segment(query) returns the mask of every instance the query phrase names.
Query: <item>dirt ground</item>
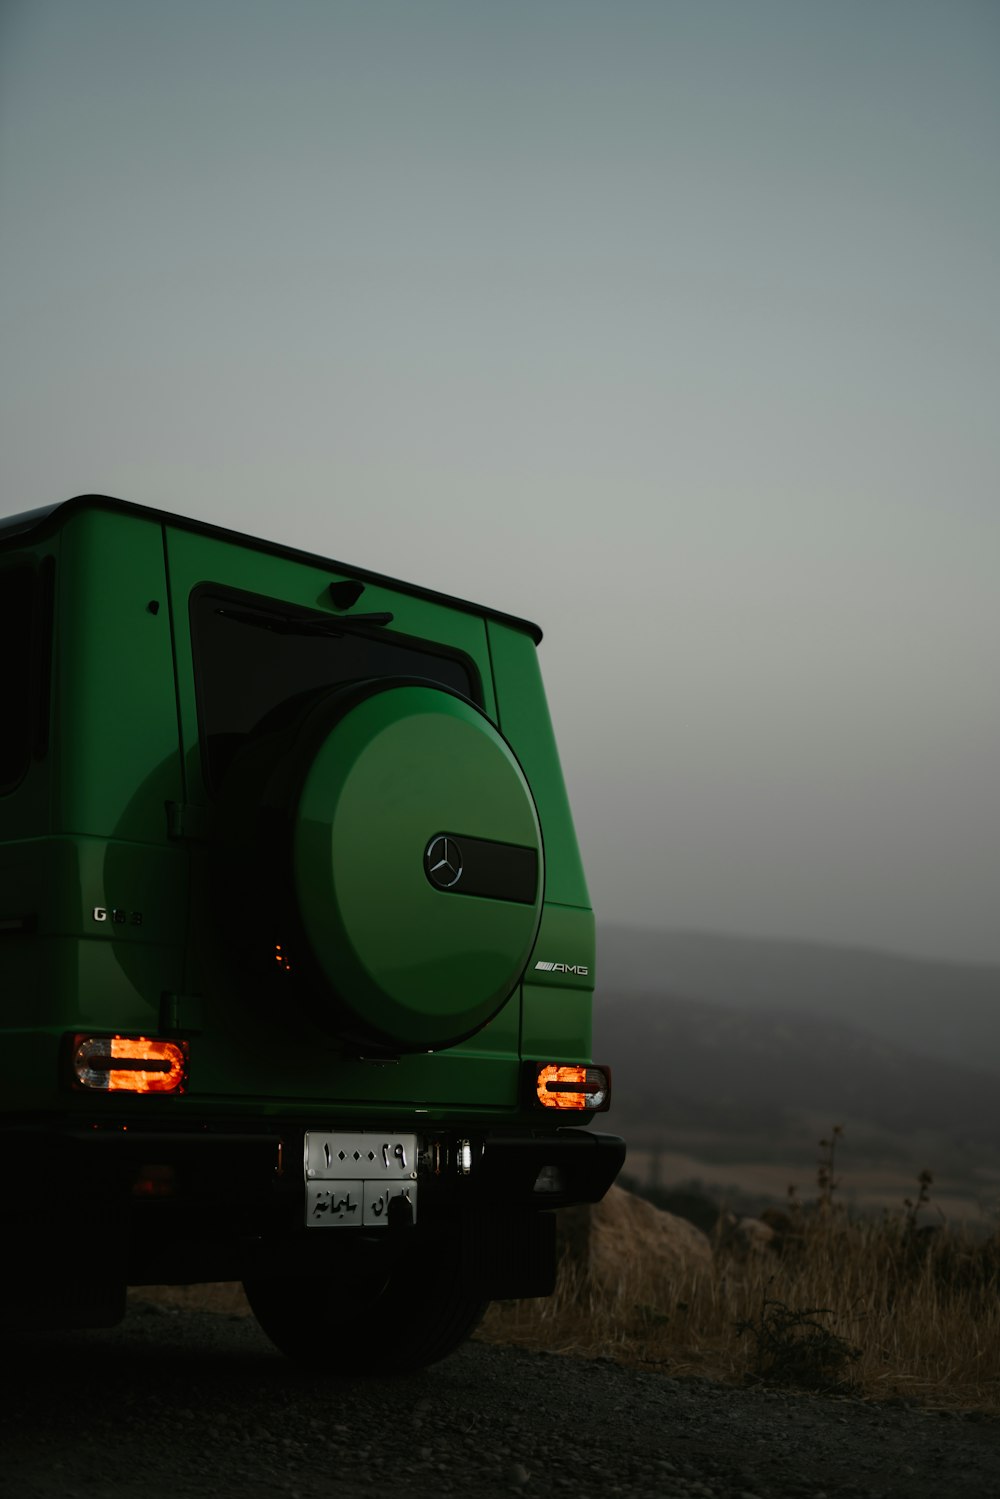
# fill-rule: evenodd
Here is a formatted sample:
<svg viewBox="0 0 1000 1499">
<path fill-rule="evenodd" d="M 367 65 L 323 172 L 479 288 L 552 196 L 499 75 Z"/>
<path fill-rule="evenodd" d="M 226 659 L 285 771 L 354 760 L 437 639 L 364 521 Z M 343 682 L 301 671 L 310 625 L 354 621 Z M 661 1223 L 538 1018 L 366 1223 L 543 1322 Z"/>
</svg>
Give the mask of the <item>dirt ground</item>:
<svg viewBox="0 0 1000 1499">
<path fill-rule="evenodd" d="M 979 1414 L 929 1411 L 903 1402 L 888 1405 L 720 1385 L 620 1367 L 613 1362 L 530 1353 L 475 1341 L 422 1374 L 396 1378 L 351 1378 L 349 1348 L 330 1347 L 330 1378 L 305 1377 L 273 1350 L 241 1303 L 241 1293 L 230 1287 L 212 1312 L 192 1307 L 206 1292 L 182 1291 L 153 1298 L 134 1292 L 126 1321 L 117 1329 L 40 1335 L 8 1349 L 0 1494 L 15 1499 L 175 1499 L 179 1494 L 251 1499 L 277 1494 L 294 1499 L 361 1499 L 385 1489 L 401 1499 L 474 1494 L 480 1499 L 566 1491 L 576 1499 L 661 1496 L 670 1499 L 980 1499 L 1000 1492 L 1000 1423 Z"/>
</svg>

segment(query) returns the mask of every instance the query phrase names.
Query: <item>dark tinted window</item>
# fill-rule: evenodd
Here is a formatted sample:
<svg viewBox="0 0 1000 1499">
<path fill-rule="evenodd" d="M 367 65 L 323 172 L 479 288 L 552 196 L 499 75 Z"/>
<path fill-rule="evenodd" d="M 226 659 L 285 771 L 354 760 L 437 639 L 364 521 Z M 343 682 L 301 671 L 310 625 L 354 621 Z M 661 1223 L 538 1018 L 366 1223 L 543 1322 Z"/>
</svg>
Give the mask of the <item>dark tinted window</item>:
<svg viewBox="0 0 1000 1499">
<path fill-rule="evenodd" d="M 235 752 L 259 727 L 275 725 L 315 693 L 360 680 L 390 677 L 418 677 L 443 685 L 480 704 L 481 696 L 473 667 L 463 659 L 434 650 L 377 626 L 355 627 L 345 620 L 343 634 L 309 634 L 310 627 L 337 628 L 338 618 L 299 610 L 275 601 L 205 590 L 197 590 L 191 599 L 191 622 L 200 729 L 206 782 L 216 790 Z"/>
<path fill-rule="evenodd" d="M 0 792 L 12 789 L 26 772 L 33 750 L 40 752 L 44 749 L 45 729 L 43 715 L 47 706 L 48 646 L 45 576 L 33 565 L 22 565 L 0 569 L 0 699 L 3 705 L 0 715 Z"/>
</svg>

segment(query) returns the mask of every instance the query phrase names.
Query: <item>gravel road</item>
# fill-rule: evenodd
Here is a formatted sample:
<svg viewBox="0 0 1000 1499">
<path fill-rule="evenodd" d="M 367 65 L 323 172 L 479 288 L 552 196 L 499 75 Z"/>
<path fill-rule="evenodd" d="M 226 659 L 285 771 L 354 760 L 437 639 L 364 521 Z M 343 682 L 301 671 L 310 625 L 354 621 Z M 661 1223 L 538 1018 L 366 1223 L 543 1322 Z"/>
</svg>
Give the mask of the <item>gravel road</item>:
<svg viewBox="0 0 1000 1499">
<path fill-rule="evenodd" d="M 189 1494 L 244 1499 L 275 1495 L 298 1499 L 360 1499 L 381 1491 L 402 1499 L 457 1495 L 486 1499 L 565 1493 L 577 1499 L 666 1495 L 673 1499 L 883 1499 L 989 1499 L 1000 1494 L 1000 1421 L 987 1417 L 730 1388 L 629 1370 L 604 1359 L 593 1362 L 470 1343 L 456 1355 L 420 1375 L 392 1380 L 306 1380 L 274 1351 L 250 1318 L 140 1304 L 113 1330 L 45 1335 L 8 1351 L 0 1493 L 15 1499 L 170 1499 Z"/>
</svg>

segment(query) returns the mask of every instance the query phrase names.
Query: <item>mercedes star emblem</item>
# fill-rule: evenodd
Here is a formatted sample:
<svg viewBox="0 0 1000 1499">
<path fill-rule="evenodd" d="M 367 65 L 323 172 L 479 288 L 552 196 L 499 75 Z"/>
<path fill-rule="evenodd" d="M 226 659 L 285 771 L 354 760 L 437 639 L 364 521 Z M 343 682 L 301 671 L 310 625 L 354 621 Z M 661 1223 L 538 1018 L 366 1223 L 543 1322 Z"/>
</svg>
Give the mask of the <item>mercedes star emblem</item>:
<svg viewBox="0 0 1000 1499">
<path fill-rule="evenodd" d="M 424 856 L 425 868 L 431 882 L 441 889 L 450 889 L 456 886 L 461 878 L 463 870 L 461 847 L 454 838 L 438 834 L 428 845 Z"/>
</svg>

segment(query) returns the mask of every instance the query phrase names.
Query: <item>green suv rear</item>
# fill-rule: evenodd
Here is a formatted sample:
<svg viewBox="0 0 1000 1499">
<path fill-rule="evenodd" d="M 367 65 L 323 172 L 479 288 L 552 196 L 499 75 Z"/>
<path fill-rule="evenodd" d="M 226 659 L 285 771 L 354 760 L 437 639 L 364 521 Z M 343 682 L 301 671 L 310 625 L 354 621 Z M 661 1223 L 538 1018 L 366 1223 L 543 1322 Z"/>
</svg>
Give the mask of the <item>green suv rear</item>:
<svg viewBox="0 0 1000 1499">
<path fill-rule="evenodd" d="M 3 716 L 0 729 L 0 1023 L 3 1027 L 4 1237 L 17 1259 L 11 1317 L 30 1326 L 106 1325 L 122 1315 L 126 1285 L 241 1279 L 263 1328 L 291 1357 L 322 1367 L 395 1369 L 431 1362 L 466 1336 L 489 1298 L 546 1295 L 554 1282 L 554 1208 L 602 1197 L 623 1161 L 621 1139 L 580 1128 L 609 1103 L 609 1077 L 589 1058 L 595 930 L 535 655 L 540 634 L 530 623 L 297 551 L 101 496 L 87 496 L 0 523 Z"/>
</svg>

